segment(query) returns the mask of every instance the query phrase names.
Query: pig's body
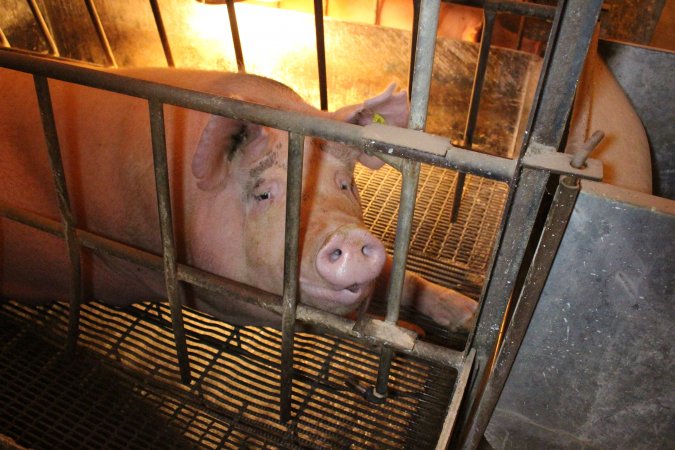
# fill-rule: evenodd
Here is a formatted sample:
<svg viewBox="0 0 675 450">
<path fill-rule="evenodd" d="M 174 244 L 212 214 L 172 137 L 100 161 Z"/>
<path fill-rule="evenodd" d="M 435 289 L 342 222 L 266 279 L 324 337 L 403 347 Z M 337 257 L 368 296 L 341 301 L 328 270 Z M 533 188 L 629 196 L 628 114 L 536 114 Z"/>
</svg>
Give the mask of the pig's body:
<svg viewBox="0 0 675 450">
<path fill-rule="evenodd" d="M 287 133 L 192 111 L 165 106 L 166 133 L 175 228 L 180 259 L 208 271 L 278 294 L 282 292 Z M 148 107 L 146 101 L 50 80 L 57 127 L 73 209 L 79 227 L 158 254 L 161 249 L 151 153 Z M 386 259 L 382 244 L 364 228 L 352 170 L 357 159 L 371 166 L 377 163 L 356 150 L 307 138 L 305 145 L 301 238 L 301 302 L 339 314 L 349 313 L 369 298 Z M 0 200 L 56 220 L 59 216 L 31 76 L 2 69 L 0 73 L 0 137 Z M 0 222 L 1 296 L 34 302 L 68 298 L 69 292 L 68 257 L 62 240 L 3 218 Z M 294 92 L 279 83 L 254 76 L 164 69 L 137 69 L 119 73 L 291 110 L 326 115 L 303 102 Z M 96 257 L 86 252 L 83 261 L 86 298 L 121 305 L 143 300 L 164 300 L 165 294 L 163 275 L 110 257 Z M 464 329 L 471 324 L 476 306 L 475 302 L 453 291 L 434 286 L 409 273 L 404 300 L 451 329 Z M 404 124 L 407 111 L 405 95 L 388 92 L 360 106 L 344 108 L 329 117 L 361 124 L 369 122 L 376 112 L 393 124 Z M 279 318 L 246 303 L 199 294 L 192 297 L 193 305 L 220 318 L 240 324 L 276 324 Z"/>
</svg>

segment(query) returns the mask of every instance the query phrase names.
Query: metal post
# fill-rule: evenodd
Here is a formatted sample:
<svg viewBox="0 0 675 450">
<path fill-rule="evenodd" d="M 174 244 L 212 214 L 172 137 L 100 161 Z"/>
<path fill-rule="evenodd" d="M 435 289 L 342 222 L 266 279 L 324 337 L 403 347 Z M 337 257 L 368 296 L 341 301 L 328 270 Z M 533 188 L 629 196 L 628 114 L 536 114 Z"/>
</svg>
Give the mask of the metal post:
<svg viewBox="0 0 675 450">
<path fill-rule="evenodd" d="M 320 95 L 320 100 L 321 110 L 328 110 L 327 89 L 326 58 L 325 55 L 325 38 L 323 16 L 323 4 L 322 0 L 314 0 L 315 29 L 316 37 L 317 55 Z"/>
<path fill-rule="evenodd" d="M 165 56 L 169 67 L 175 67 L 175 63 L 172 54 L 166 31 L 161 14 L 161 12 L 157 0 L 150 0 L 150 3 L 155 21 L 156 25 L 158 31 Z"/>
<path fill-rule="evenodd" d="M 526 333 L 528 326 L 540 297 L 575 204 L 580 189 L 578 180 L 573 177 L 562 177 L 553 199 L 553 203 L 549 211 L 542 235 L 526 277 L 525 283 L 506 332 L 505 336 L 484 391 L 481 401 L 477 406 L 474 415 L 475 419 L 468 430 L 462 448 L 469 449 L 476 448 L 488 425 Z"/>
<path fill-rule="evenodd" d="M 478 57 L 474 77 L 470 102 L 464 134 L 462 146 L 470 150 L 473 144 L 473 139 L 476 125 L 480 102 L 488 61 L 491 42 L 496 16 L 496 11 L 485 9 L 482 34 Z M 457 177 L 455 191 L 451 213 L 451 223 L 455 223 L 457 219 L 464 187 L 466 175 L 464 172 L 458 172 Z"/>
<path fill-rule="evenodd" d="M 403 159 L 400 164 L 403 180 L 395 245 L 394 257 L 388 289 L 386 322 L 394 324 L 398 321 L 408 249 L 410 242 L 413 216 L 421 163 Z M 423 0 L 420 5 L 419 21 L 414 70 L 411 91 L 411 109 L 408 125 L 411 129 L 421 130 L 425 127 L 428 104 L 440 4 L 440 0 Z M 376 385 L 373 394 L 375 398 L 384 398 L 387 392 L 387 383 L 393 352 L 391 348 L 384 346 L 382 350 Z"/>
<path fill-rule="evenodd" d="M 241 45 L 240 35 L 239 34 L 235 8 L 234 5 L 234 0 L 227 0 L 227 8 L 230 27 L 238 70 L 240 72 L 245 72 L 245 66 L 243 52 Z"/>
<path fill-rule="evenodd" d="M 511 298 L 521 267 L 528 265 L 524 260 L 528 241 L 538 238 L 532 235 L 549 176 L 548 172 L 522 167 L 520 176 L 511 183 L 509 197 L 502 221 L 503 227 L 493 254 L 493 261 L 483 291 L 477 327 L 469 339 L 469 345 L 476 349 L 476 361 L 477 373 L 467 397 L 468 410 L 475 410 L 472 404 L 480 401 L 481 389 L 489 375 L 499 344 L 500 329 L 494 325 L 501 322 Z M 580 77 L 584 59 L 587 53 L 603 0 L 561 0 L 557 9 L 545 58 L 535 103 L 532 109 L 520 162 L 526 154 L 554 152 L 560 148 L 567 118 L 571 109 L 576 84 Z M 460 428 L 466 429 L 472 420 L 472 416 L 464 416 Z"/>
<path fill-rule="evenodd" d="M 170 197 L 163 108 L 163 104 L 154 100 L 149 100 L 149 108 L 152 140 L 153 158 L 160 226 L 163 256 L 163 263 L 167 295 L 170 306 L 172 326 L 179 364 L 182 383 L 189 384 L 191 377 L 184 325 L 182 316 L 180 287 L 178 283 L 176 255 Z"/>
<path fill-rule="evenodd" d="M 39 27 L 45 39 L 50 50 L 50 53 L 54 56 L 60 56 L 57 46 L 54 39 L 38 6 L 36 0 L 27 0 L 28 4 Z"/>
<path fill-rule="evenodd" d="M 109 65 L 113 67 L 118 67 L 116 62 L 106 34 L 99 15 L 95 5 L 94 0 L 85 0 L 85 3 L 91 18 L 98 37 L 101 44 L 108 60 Z"/>
<path fill-rule="evenodd" d="M 289 137 L 286 208 L 284 274 L 284 287 L 283 294 L 281 372 L 280 413 L 281 421 L 285 423 L 291 418 L 291 401 L 293 374 L 293 354 L 294 332 L 296 317 L 296 310 L 299 293 L 299 239 L 301 214 L 300 210 L 301 200 L 304 135 L 290 132 Z"/>
<path fill-rule="evenodd" d="M 34 81 L 51 167 L 56 187 L 58 203 L 64 229 L 64 236 L 68 252 L 71 274 L 71 290 L 68 331 L 67 348 L 68 353 L 74 351 L 79 333 L 79 326 L 80 308 L 82 301 L 82 287 L 80 243 L 76 235 L 76 223 L 71 209 L 56 127 L 48 82 L 46 78 L 35 75 Z"/>
</svg>

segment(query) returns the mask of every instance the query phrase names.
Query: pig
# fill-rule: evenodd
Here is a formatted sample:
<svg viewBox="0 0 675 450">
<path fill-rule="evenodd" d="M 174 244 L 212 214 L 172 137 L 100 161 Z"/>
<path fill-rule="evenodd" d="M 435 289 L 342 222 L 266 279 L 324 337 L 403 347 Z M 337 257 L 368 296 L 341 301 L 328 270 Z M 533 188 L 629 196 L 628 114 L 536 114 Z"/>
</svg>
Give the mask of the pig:
<svg viewBox="0 0 675 450">
<path fill-rule="evenodd" d="M 277 294 L 282 294 L 288 133 L 268 127 L 167 105 L 164 109 L 172 207 L 179 260 L 197 268 Z M 147 251 L 161 254 L 147 101 L 50 79 L 49 83 L 72 208 L 78 227 Z M 370 300 L 377 286 L 383 286 L 391 263 L 381 242 L 364 227 L 358 191 L 352 174 L 357 161 L 374 169 L 382 166 L 380 159 L 349 146 L 311 137 L 305 138 L 300 243 L 300 302 L 339 315 L 350 314 Z M 31 76 L 4 69 L 0 73 L 0 90 L 4 93 L 0 103 L 0 201 L 54 219 L 60 219 Z M 281 83 L 254 75 L 180 69 L 117 69 L 115 73 L 229 97 L 272 107 L 362 125 L 370 123 L 374 117 L 392 125 L 405 126 L 408 113 L 407 95 L 391 86 L 377 97 L 330 112 L 322 112 L 304 102 L 298 94 Z M 33 303 L 69 298 L 68 259 L 63 240 L 3 218 L 0 222 L 1 297 Z M 126 305 L 143 300 L 163 301 L 166 297 L 163 275 L 107 255 L 96 255 L 83 253 L 84 297 L 115 305 Z M 408 271 L 404 283 L 403 304 L 409 304 L 451 331 L 467 332 L 475 320 L 477 302 L 457 292 L 431 283 Z M 227 322 L 244 325 L 281 325 L 279 316 L 239 300 L 190 289 L 185 297 L 187 304 Z"/>
</svg>

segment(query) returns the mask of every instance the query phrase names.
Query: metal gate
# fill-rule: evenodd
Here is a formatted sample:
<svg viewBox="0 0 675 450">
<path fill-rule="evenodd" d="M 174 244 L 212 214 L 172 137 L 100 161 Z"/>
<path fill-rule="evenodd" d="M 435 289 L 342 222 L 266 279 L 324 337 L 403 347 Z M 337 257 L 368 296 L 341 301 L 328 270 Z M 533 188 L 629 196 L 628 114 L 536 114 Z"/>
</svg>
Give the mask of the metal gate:
<svg viewBox="0 0 675 450">
<path fill-rule="evenodd" d="M 224 295 L 232 295 L 282 315 L 280 378 L 280 420 L 286 424 L 293 422 L 294 355 L 299 345 L 293 329 L 296 321 L 320 325 L 334 334 L 367 341 L 380 349 L 376 386 L 360 387 L 371 400 L 386 397 L 392 359 L 397 351 L 452 368 L 457 374 L 437 448 L 443 448 L 451 441 L 464 448 L 475 448 L 484 432 L 523 337 L 578 193 L 578 178 L 599 178 L 594 164 L 583 165 L 587 152 L 571 167 L 571 158 L 560 153 L 575 91 L 601 8 L 601 1 L 561 0 L 556 8 L 517 2 L 479 1 L 484 10 L 484 25 L 464 137 L 461 146 L 424 132 L 429 95 L 440 0 L 415 1 L 414 50 L 410 67 L 411 116 L 406 130 L 377 124 L 361 127 L 273 109 L 249 103 L 133 79 L 52 58 L 43 58 L 10 49 L 0 51 L 0 66 L 33 74 L 63 219 L 60 224 L 4 204 L 0 210 L 3 216 L 65 239 L 69 250 L 73 290 L 69 309 L 68 346 L 72 349 L 77 344 L 81 305 L 80 253 L 83 248 L 106 253 L 165 273 L 172 328 L 183 384 L 192 382 L 179 285 L 184 282 Z M 289 132 L 289 153 L 283 298 L 200 271 L 177 261 L 173 234 L 162 109 L 165 104 L 242 119 Z M 384 321 L 368 317 L 356 322 L 298 304 L 298 240 L 303 144 L 305 136 L 315 136 L 354 145 L 379 156 L 403 174 L 392 273 Z M 162 256 L 140 251 L 78 228 L 71 211 L 51 106 L 47 77 L 143 98 L 148 101 L 163 247 Z M 423 341 L 396 325 L 419 182 L 421 163 L 459 171 L 452 211 L 455 215 L 462 197 L 465 173 L 508 182 L 509 191 L 486 283 L 482 290 L 479 320 L 463 351 Z M 496 15 L 503 12 L 552 20 L 552 24 L 539 83 L 519 157 L 513 160 L 471 151 L 472 143 Z M 321 0 L 315 2 L 321 105 L 326 108 L 326 73 Z M 111 66 L 116 64 L 93 0 L 86 3 Z M 150 1 L 169 66 L 174 64 L 157 1 Z M 227 1 L 239 69 L 244 69 L 244 56 L 239 44 L 233 1 Z M 35 2 L 29 2 L 44 35 L 50 35 Z M 52 55 L 59 56 L 53 39 L 47 37 Z M 545 193 L 548 185 L 556 188 L 552 199 Z"/>
</svg>

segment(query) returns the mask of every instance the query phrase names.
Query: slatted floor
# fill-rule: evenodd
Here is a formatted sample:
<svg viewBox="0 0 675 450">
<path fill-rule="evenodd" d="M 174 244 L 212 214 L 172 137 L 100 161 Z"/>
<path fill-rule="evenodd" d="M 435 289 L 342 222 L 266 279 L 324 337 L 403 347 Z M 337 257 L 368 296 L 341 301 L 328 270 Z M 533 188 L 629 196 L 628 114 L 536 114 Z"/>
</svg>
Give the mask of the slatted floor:
<svg viewBox="0 0 675 450">
<path fill-rule="evenodd" d="M 144 304 L 121 310 L 92 303 L 83 308 L 80 352 L 74 360 L 66 357 L 62 350 L 67 320 L 67 306 L 58 303 L 34 308 L 10 302 L 0 305 L 0 432 L 28 448 L 363 448 L 422 449 L 435 447 L 454 381 L 454 372 L 409 358 L 397 357 L 392 367 L 391 396 L 384 405 L 369 404 L 352 386 L 371 386 L 376 377 L 378 353 L 360 344 L 327 336 L 304 334 L 297 336 L 292 421 L 288 426 L 278 423 L 279 351 L 281 338 L 277 330 L 233 327 L 186 310 L 186 324 L 194 383 L 188 387 L 179 382 L 167 306 Z M 410 258 L 411 266 L 428 277 L 477 298 L 506 194 L 505 185 L 469 176 L 457 224 L 449 224 L 449 205 L 455 180 L 454 172 L 425 167 L 422 173 L 415 232 Z M 381 170 L 374 174 L 360 168 L 356 179 L 361 188 L 366 221 L 390 248 L 393 242 L 399 178 L 394 170 Z M 436 340 L 461 346 L 461 338 L 434 329 L 430 321 L 410 316 L 423 325 Z"/>
</svg>

